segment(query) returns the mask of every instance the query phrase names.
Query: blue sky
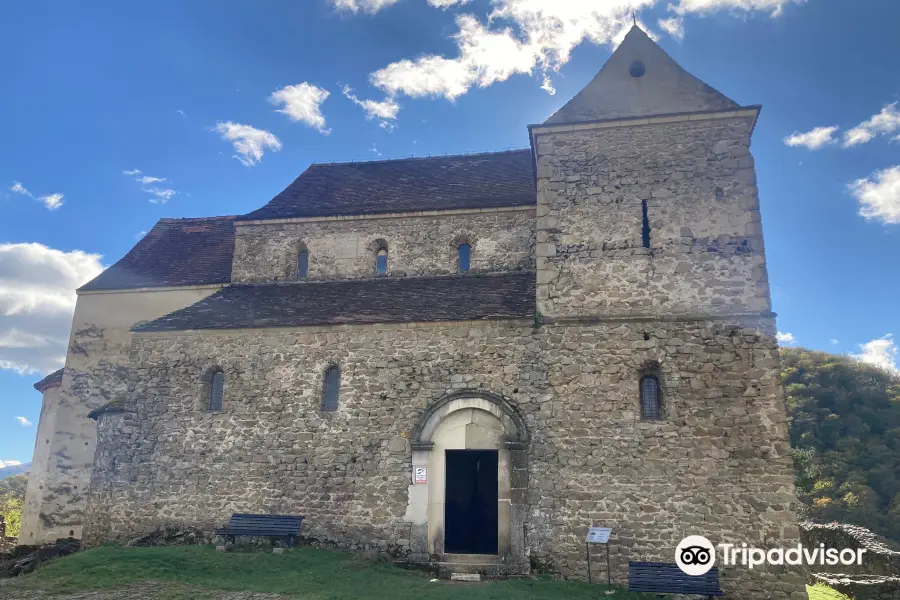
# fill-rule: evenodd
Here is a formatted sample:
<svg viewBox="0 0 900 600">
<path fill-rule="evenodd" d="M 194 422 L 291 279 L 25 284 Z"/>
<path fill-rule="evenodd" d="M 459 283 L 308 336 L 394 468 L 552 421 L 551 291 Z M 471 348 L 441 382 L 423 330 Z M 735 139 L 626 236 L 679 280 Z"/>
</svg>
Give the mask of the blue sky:
<svg viewBox="0 0 900 600">
<path fill-rule="evenodd" d="M 81 2 L 29 1 L 0 4 L 0 215 L 0 460 L 30 460 L 41 398 L 31 386 L 43 373 L 62 364 L 76 287 L 124 254 L 158 218 L 245 213 L 264 204 L 314 161 L 358 160 L 527 147 L 526 124 L 542 122 L 594 77 L 635 9 L 639 20 L 681 65 L 741 104 L 764 105 L 754 139 L 773 300 L 784 342 L 861 356 L 889 367 L 897 363 L 892 333 L 900 336 L 898 262 L 900 247 L 900 103 L 900 58 L 896 37 L 900 3 L 889 0 L 627 0 L 364 0 Z"/>
</svg>

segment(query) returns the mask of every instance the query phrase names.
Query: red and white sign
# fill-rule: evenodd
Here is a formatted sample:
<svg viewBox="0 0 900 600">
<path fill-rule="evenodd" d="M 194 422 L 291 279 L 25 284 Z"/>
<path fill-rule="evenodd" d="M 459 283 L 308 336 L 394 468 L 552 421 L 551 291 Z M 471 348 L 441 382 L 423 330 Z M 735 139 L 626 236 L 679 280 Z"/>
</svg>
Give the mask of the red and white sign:
<svg viewBox="0 0 900 600">
<path fill-rule="evenodd" d="M 414 484 L 427 484 L 427 468 L 423 466 L 414 466 Z"/>
</svg>

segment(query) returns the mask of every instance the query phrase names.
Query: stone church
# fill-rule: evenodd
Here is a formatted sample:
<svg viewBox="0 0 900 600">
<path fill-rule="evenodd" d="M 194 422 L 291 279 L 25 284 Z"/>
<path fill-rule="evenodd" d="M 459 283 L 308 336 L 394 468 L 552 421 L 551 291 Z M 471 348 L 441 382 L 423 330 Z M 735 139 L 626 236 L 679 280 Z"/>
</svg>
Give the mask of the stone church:
<svg viewBox="0 0 900 600">
<path fill-rule="evenodd" d="M 585 534 L 590 525 L 611 527 L 612 579 L 625 584 L 628 560 L 674 562 L 674 548 L 687 534 L 771 548 L 798 544 L 796 501 L 751 142 L 760 107 L 739 105 L 684 70 L 636 26 L 592 81 L 545 122 L 527 127 L 529 148 L 514 151 L 358 163 L 314 164 L 267 204 L 242 216 L 161 220 L 129 253 L 79 291 L 65 368 L 36 384 L 45 395 L 23 528 L 23 544 L 73 534 L 91 544 L 125 539 L 168 523 L 213 529 L 235 512 L 305 514 L 305 536 L 343 547 L 376 550 L 398 559 L 516 574 L 541 571 L 586 578 Z M 722 585 L 730 598 L 806 598 L 801 574 L 729 567 L 722 570 Z"/>
</svg>

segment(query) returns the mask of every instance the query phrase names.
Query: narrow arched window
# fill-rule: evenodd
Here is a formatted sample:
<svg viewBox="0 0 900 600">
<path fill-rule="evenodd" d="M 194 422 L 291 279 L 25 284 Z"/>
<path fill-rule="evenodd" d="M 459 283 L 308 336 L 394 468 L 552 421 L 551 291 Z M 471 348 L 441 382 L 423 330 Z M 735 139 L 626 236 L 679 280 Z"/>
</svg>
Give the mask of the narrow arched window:
<svg viewBox="0 0 900 600">
<path fill-rule="evenodd" d="M 223 403 L 225 379 L 225 373 L 218 371 L 212 374 L 208 402 L 208 409 L 211 411 L 220 411 L 223 407 Z"/>
<path fill-rule="evenodd" d="M 324 380 L 323 405 L 322 408 L 325 411 L 336 411 L 338 408 L 340 381 L 340 370 L 338 366 L 332 365 L 325 371 Z"/>
<path fill-rule="evenodd" d="M 471 250 L 471 246 L 467 243 L 459 244 L 458 251 L 458 268 L 459 272 L 467 272 L 470 270 Z"/>
<path fill-rule="evenodd" d="M 645 420 L 658 420 L 662 418 L 661 412 L 660 391 L 659 379 L 656 376 L 648 375 L 641 378 L 640 383 L 641 407 L 641 418 Z"/>
<path fill-rule="evenodd" d="M 309 254 L 307 248 L 302 248 L 298 255 L 297 270 L 297 278 L 302 279 L 307 278 L 309 266 Z"/>
<path fill-rule="evenodd" d="M 382 248 L 378 250 L 376 257 L 376 274 L 387 274 L 387 267 L 388 253 L 386 248 Z"/>
</svg>

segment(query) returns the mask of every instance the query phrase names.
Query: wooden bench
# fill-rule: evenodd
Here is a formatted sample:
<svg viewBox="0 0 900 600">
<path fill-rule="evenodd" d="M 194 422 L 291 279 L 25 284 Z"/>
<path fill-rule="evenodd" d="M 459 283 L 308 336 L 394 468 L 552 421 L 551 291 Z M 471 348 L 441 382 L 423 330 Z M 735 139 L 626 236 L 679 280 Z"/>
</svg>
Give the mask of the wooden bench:
<svg viewBox="0 0 900 600">
<path fill-rule="evenodd" d="M 250 514 L 234 513 L 225 528 L 215 530 L 216 535 L 222 536 L 234 543 L 237 536 L 248 536 L 284 539 L 289 547 L 293 547 L 300 532 L 304 516 Z"/>
<path fill-rule="evenodd" d="M 681 594 L 706 596 L 710 598 L 724 595 L 720 588 L 718 569 L 714 567 L 704 575 L 692 576 L 685 573 L 676 564 L 645 562 L 629 562 L 629 591 L 662 594 Z"/>
</svg>

